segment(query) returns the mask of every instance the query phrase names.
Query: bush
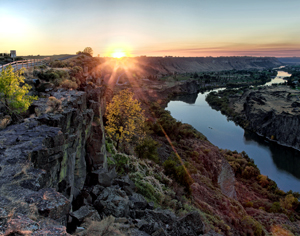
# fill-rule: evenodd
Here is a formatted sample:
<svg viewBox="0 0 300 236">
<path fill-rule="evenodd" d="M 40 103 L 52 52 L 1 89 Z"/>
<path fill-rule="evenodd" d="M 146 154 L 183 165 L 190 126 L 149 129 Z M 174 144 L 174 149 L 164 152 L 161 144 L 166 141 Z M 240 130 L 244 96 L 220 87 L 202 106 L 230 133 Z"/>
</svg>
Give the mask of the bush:
<svg viewBox="0 0 300 236">
<path fill-rule="evenodd" d="M 27 95 L 27 94 L 31 88 L 28 84 L 24 83 L 25 79 L 22 75 L 24 71 L 23 69 L 19 72 L 15 72 L 10 64 L 6 69 L 2 70 L 0 77 L 0 101 L 6 108 L 10 114 L 17 114 L 26 111 L 33 101 L 39 99 L 36 97 Z"/>
<path fill-rule="evenodd" d="M 49 63 L 52 68 L 61 68 L 68 67 L 68 64 L 65 62 L 57 60 L 53 61 L 52 61 Z"/>
<path fill-rule="evenodd" d="M 270 212 L 275 213 L 281 213 L 282 211 L 282 210 L 281 206 L 279 202 L 274 202 L 269 210 Z"/>
<path fill-rule="evenodd" d="M 160 145 L 150 137 L 146 137 L 142 142 L 135 147 L 135 152 L 136 152 L 138 157 L 141 158 L 147 158 L 156 162 L 158 161 L 158 158 L 157 147 Z"/>
<path fill-rule="evenodd" d="M 180 164 L 178 164 L 171 156 L 163 163 L 164 171 L 165 169 L 165 174 L 171 177 L 176 180 L 176 182 L 180 184 L 185 187 L 185 189 L 189 194 L 191 190 L 190 187 L 190 186 L 193 182 L 193 181 L 186 169 L 186 167 Z"/>
<path fill-rule="evenodd" d="M 99 236 L 97 235 L 106 236 L 111 236 L 124 235 L 119 230 L 119 225 L 114 223 L 115 222 L 115 218 L 112 216 L 108 216 L 99 222 L 97 221 L 91 221 L 88 228 L 87 229 L 87 233 L 84 235 L 95 236 Z"/>
<path fill-rule="evenodd" d="M 74 89 L 74 90 L 78 88 L 78 87 L 77 83 L 70 80 L 65 80 L 61 83 L 61 87 L 65 88 L 66 89 Z"/>
<path fill-rule="evenodd" d="M 69 71 L 69 75 L 71 76 L 75 76 L 83 72 L 83 69 L 82 68 L 78 66 L 76 66 L 72 67 Z"/>
<path fill-rule="evenodd" d="M 255 236 L 259 236 L 264 235 L 263 228 L 261 224 L 257 221 L 251 217 L 250 216 L 246 216 L 242 219 L 241 223 L 242 221 L 243 228 L 247 230 L 247 229 L 251 229 L 253 232 Z"/>
<path fill-rule="evenodd" d="M 126 170 L 126 166 L 128 166 L 129 161 L 126 155 L 125 154 L 121 154 L 119 153 L 115 155 L 114 154 L 114 158 L 116 166 L 116 171 L 121 174 L 125 173 Z"/>
<path fill-rule="evenodd" d="M 61 110 L 61 107 L 62 101 L 52 96 L 50 97 L 49 97 L 47 102 L 48 108 L 46 109 L 46 113 L 50 112 L 54 112 L 55 113 L 57 111 Z"/>
</svg>

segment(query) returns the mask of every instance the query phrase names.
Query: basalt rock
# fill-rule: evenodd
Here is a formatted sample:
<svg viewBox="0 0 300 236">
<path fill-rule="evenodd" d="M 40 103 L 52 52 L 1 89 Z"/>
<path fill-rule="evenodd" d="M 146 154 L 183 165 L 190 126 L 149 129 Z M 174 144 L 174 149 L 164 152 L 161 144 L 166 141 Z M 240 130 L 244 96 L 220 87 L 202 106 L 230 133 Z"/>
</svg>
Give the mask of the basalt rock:
<svg viewBox="0 0 300 236">
<path fill-rule="evenodd" d="M 276 141 L 280 144 L 290 146 L 299 149 L 300 147 L 300 112 L 298 109 L 300 92 L 296 90 L 291 89 L 286 86 L 270 86 L 272 87 L 261 88 L 255 91 L 251 90 L 246 91 L 241 97 L 234 99 L 229 99 L 231 105 L 236 113 L 239 114 L 240 119 L 240 123 L 243 127 L 251 130 L 265 137 Z"/>
<path fill-rule="evenodd" d="M 66 225 L 66 218 L 71 208 L 71 200 L 81 192 L 86 180 L 87 170 L 106 166 L 106 152 L 104 142 L 104 134 L 103 123 L 96 129 L 92 129 L 94 120 L 94 109 L 88 109 L 88 104 L 85 92 L 69 90 L 57 90 L 34 102 L 29 111 L 34 112 L 33 118 L 25 119 L 23 123 L 9 126 L 0 132 L 0 208 L 9 213 L 11 219 L 18 219 L 21 215 L 27 216 L 35 213 L 36 222 L 45 219 L 54 219 L 57 225 Z M 87 140 L 92 140 L 98 144 L 100 152 L 94 153 L 88 153 L 87 146 Z M 51 235 L 52 231 L 58 233 L 55 235 L 65 235 L 65 228 L 59 227 L 51 230 L 45 229 Z M 92 202 L 92 197 L 85 199 L 87 204 Z M 56 105 L 49 103 L 49 96 Z M 39 231 L 31 230 L 32 234 Z"/>
</svg>

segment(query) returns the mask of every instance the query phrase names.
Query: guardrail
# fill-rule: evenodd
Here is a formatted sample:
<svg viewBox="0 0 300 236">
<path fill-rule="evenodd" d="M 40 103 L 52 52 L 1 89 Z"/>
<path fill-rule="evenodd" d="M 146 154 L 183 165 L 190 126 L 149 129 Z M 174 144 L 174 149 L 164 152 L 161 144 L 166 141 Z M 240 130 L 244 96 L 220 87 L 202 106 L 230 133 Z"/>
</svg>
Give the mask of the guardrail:
<svg viewBox="0 0 300 236">
<path fill-rule="evenodd" d="M 9 63 L 2 65 L 0 65 L 0 71 L 1 71 L 7 67 L 7 66 L 11 65 L 14 69 L 18 70 L 24 67 L 28 69 L 28 68 L 36 66 L 38 66 L 42 65 L 47 62 L 50 61 L 50 57 L 46 57 L 48 58 L 38 59 L 36 59 L 22 60 Z"/>
</svg>

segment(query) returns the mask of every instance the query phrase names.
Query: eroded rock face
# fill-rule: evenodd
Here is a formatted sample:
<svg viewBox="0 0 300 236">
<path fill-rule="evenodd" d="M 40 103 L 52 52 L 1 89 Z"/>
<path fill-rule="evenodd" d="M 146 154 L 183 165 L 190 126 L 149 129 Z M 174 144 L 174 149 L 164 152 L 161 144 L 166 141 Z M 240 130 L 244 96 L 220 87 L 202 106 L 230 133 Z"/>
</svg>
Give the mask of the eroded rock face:
<svg viewBox="0 0 300 236">
<path fill-rule="evenodd" d="M 246 128 L 251 130 L 267 138 L 275 140 L 280 144 L 291 146 L 298 149 L 300 148 L 300 111 L 298 107 L 300 92 L 296 90 L 291 89 L 286 86 L 273 86 L 271 87 L 261 88 L 257 91 L 249 90 L 244 93 L 240 98 L 230 99 L 230 103 L 232 104 L 234 109 L 242 118 L 244 122 L 242 125 Z"/>
<path fill-rule="evenodd" d="M 49 106 L 49 98 L 42 98 L 35 102 L 30 110 L 36 113 L 35 117 L 26 119 L 23 123 L 10 126 L 0 132 L 0 208 L 9 215 L 2 218 L 9 222 L 15 222 L 11 219 L 26 221 L 22 216 L 34 215 L 34 219 L 38 220 L 46 218 L 55 220 L 57 225 L 66 225 L 66 217 L 70 210 L 73 198 L 83 187 L 86 179 L 87 169 L 94 169 L 105 166 L 106 160 L 106 152 L 104 144 L 103 124 L 97 129 L 92 129 L 94 118 L 94 110 L 87 108 L 86 92 L 58 90 L 47 95 L 55 102 L 55 106 Z M 94 136 L 94 141 L 98 144 L 100 151 L 95 154 L 91 153 L 88 158 L 93 161 L 87 163 L 86 159 L 87 153 L 87 141 Z M 49 235 L 66 235 L 65 228 L 60 227 L 45 229 Z M 39 235 L 37 230 L 30 228 L 30 232 Z M 14 226 L 7 224 L 6 231 Z M 17 229 L 16 234 L 24 229 Z M 34 225 L 35 220 L 32 224 L 28 221 L 28 225 Z"/>
</svg>

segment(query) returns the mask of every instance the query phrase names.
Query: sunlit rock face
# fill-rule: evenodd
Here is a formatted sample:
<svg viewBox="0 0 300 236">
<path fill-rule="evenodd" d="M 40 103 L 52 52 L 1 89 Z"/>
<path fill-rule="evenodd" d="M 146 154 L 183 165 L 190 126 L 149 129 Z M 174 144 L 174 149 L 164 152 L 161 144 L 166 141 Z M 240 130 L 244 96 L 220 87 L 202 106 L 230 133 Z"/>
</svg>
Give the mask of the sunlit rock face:
<svg viewBox="0 0 300 236">
<path fill-rule="evenodd" d="M 45 217 L 53 219 L 66 226 L 66 216 L 70 209 L 73 198 L 83 187 L 87 176 L 87 169 L 96 169 L 100 167 L 105 167 L 106 159 L 106 152 L 104 144 L 104 133 L 100 105 L 97 115 L 101 122 L 94 124 L 94 111 L 98 104 L 90 109 L 86 107 L 94 102 L 87 102 L 86 92 L 58 90 L 47 95 L 57 104 L 53 107 L 49 102 L 49 98 L 41 98 L 32 105 L 31 111 L 36 112 L 27 119 L 23 123 L 9 126 L 0 132 L 0 184 L 1 188 L 0 201 L 0 210 L 7 213 L 2 219 L 14 219 L 23 221 L 27 219 L 18 215 L 34 215 L 37 219 Z M 98 143 L 98 151 L 87 153 L 87 141 L 91 139 Z M 85 161 L 88 155 L 89 162 Z M 48 205 L 47 199 L 50 201 Z"/>
</svg>

